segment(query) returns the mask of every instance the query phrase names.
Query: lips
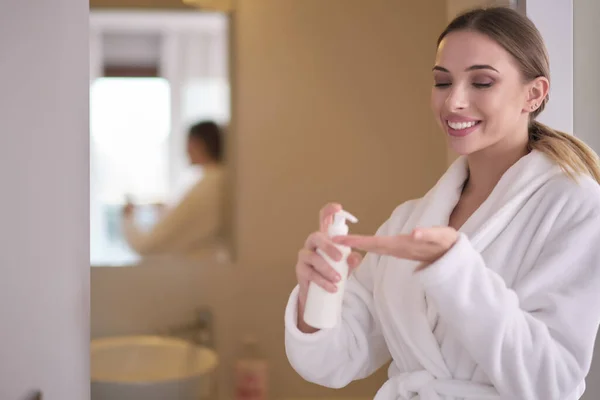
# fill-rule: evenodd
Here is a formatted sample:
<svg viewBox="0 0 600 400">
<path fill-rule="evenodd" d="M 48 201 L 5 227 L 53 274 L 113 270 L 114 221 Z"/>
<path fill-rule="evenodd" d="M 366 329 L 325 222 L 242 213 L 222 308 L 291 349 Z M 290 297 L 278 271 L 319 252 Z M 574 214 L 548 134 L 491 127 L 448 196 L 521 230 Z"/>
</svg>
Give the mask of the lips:
<svg viewBox="0 0 600 400">
<path fill-rule="evenodd" d="M 461 122 L 457 122 L 447 121 L 448 126 L 453 129 L 458 130 L 469 128 L 477 124 L 479 122 L 477 121 Z"/>
<path fill-rule="evenodd" d="M 457 119 L 451 119 L 446 120 L 446 123 L 448 130 L 449 135 L 457 137 L 463 137 L 468 135 L 478 128 L 479 124 L 483 121 L 478 120 L 468 119 Z"/>
</svg>

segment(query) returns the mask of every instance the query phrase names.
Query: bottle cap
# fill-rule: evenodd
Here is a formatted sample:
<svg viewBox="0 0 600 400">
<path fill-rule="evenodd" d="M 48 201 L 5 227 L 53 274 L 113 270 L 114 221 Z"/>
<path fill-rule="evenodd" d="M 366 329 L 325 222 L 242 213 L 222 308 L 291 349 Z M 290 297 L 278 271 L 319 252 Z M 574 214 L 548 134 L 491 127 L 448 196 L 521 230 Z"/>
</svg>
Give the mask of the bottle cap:
<svg viewBox="0 0 600 400">
<path fill-rule="evenodd" d="M 334 214 L 333 222 L 331 224 L 328 229 L 328 235 L 331 237 L 338 236 L 347 235 L 349 231 L 349 227 L 346 223 L 347 220 L 353 223 L 357 223 L 358 219 L 351 214 L 343 210 L 340 210 Z"/>
</svg>

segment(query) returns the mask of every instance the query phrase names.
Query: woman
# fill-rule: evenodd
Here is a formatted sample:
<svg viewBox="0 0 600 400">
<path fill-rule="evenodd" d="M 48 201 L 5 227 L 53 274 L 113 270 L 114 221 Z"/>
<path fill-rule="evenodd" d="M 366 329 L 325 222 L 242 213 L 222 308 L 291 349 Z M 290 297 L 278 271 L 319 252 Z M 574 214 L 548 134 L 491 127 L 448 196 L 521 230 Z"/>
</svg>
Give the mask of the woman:
<svg viewBox="0 0 600 400">
<path fill-rule="evenodd" d="M 123 231 L 127 243 L 138 255 L 145 256 L 163 254 L 175 254 L 201 258 L 216 255 L 221 251 L 221 241 L 224 229 L 224 216 L 226 204 L 225 195 L 225 176 L 222 164 L 222 133 L 218 125 L 211 121 L 202 121 L 192 126 L 188 132 L 187 151 L 189 160 L 192 166 L 202 168 L 202 178 L 193 184 L 176 203 L 164 208 L 158 221 L 148 232 L 140 229 L 135 222 L 133 205 L 129 204 L 124 208 Z"/>
<path fill-rule="evenodd" d="M 321 230 L 309 236 L 296 265 L 298 285 L 291 294 L 286 310 L 286 350 L 291 364 L 306 380 L 335 389 L 368 376 L 391 359 L 388 381 L 379 389 L 375 399 L 509 399 L 564 400 L 579 399 L 584 391 L 600 316 L 600 167 L 597 156 L 576 138 L 553 130 L 534 120 L 548 102 L 549 66 L 542 38 L 529 19 L 506 7 L 473 10 L 456 18 L 440 36 L 433 75 L 432 109 L 453 150 L 462 155 L 424 197 L 401 204 L 373 237 L 351 236 L 328 239 L 324 233 L 333 213 L 342 207 L 333 203 L 321 211 Z M 318 248 L 339 259 L 332 242 L 343 244 L 368 252 L 346 285 L 342 322 L 332 329 L 316 331 L 302 320 L 309 281 L 333 292 L 338 276 L 314 250 Z M 360 255 L 352 254 L 351 267 L 359 265 Z"/>
</svg>

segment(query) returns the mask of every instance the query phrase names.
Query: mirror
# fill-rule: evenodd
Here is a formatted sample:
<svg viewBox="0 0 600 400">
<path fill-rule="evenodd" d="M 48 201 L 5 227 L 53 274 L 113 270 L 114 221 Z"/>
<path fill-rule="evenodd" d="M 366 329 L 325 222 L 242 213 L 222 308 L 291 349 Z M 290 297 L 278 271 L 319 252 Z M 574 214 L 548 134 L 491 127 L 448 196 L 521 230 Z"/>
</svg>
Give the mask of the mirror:
<svg viewBox="0 0 600 400">
<path fill-rule="evenodd" d="M 228 60 L 229 50 L 228 42 L 229 20 L 225 14 L 194 11 L 121 11 L 113 9 L 93 9 L 90 13 L 90 234 L 91 266 L 116 266 L 137 264 L 144 258 L 163 256 L 181 256 L 193 260 L 230 261 L 231 255 L 229 176 L 226 164 L 226 145 L 231 115 Z"/>
</svg>

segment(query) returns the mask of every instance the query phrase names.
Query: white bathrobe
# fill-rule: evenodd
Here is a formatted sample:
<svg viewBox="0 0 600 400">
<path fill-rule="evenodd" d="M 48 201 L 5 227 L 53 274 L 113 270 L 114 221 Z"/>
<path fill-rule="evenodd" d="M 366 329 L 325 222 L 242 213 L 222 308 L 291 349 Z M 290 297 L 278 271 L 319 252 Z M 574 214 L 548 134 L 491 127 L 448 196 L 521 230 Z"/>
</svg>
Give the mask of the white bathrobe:
<svg viewBox="0 0 600 400">
<path fill-rule="evenodd" d="M 349 280 L 346 288 L 342 321 L 336 328 L 306 335 L 296 328 L 298 287 L 293 290 L 285 311 L 286 351 L 291 365 L 306 380 L 326 387 L 339 388 L 371 374 L 391 359 L 389 379 L 376 394 L 376 400 L 436 400 L 477 399 L 578 400 L 586 387 L 584 381 L 590 367 L 595 339 L 600 320 L 600 186 L 586 175 L 574 181 L 541 152 L 534 151 L 521 159 L 505 173 L 491 195 L 461 228 L 459 240 L 446 254 L 423 271 L 414 273 L 417 262 L 369 254 Z M 424 198 L 407 202 L 398 207 L 378 231 L 378 235 L 408 233 L 415 227 L 447 225 L 450 214 L 458 200 L 467 174 L 466 158 L 459 158 Z"/>
<path fill-rule="evenodd" d="M 165 213 L 151 229 L 146 231 L 137 226 L 134 215 L 126 216 L 122 221 L 122 227 L 125 239 L 130 247 L 139 255 L 143 257 L 168 254 L 184 255 L 189 258 L 196 259 L 208 259 L 220 256 L 224 249 L 223 232 L 225 228 L 227 198 L 225 184 L 226 180 L 225 171 L 222 166 L 213 165 L 208 167 L 204 167 L 203 176 L 193 184 L 188 183 L 185 191 L 173 197 Z"/>
</svg>

